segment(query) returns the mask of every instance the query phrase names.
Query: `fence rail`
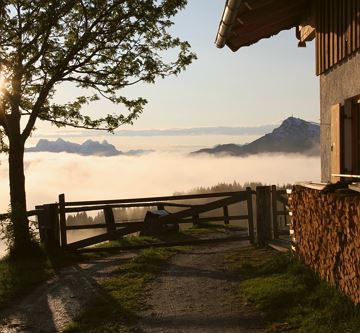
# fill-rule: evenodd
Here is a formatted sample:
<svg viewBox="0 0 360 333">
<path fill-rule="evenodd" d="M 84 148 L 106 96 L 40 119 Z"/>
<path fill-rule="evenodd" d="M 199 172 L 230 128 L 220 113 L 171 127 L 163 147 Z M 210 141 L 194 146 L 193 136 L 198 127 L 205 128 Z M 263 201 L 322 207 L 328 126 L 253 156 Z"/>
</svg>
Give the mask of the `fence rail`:
<svg viewBox="0 0 360 333">
<path fill-rule="evenodd" d="M 247 221 L 247 234 L 244 239 L 262 244 L 289 234 L 287 226 L 287 197 L 286 190 L 278 189 L 274 186 L 260 186 L 254 191 L 249 186 L 246 190 L 240 191 L 224 192 L 184 195 L 150 197 L 125 199 L 83 201 L 66 201 L 64 194 L 59 195 L 59 202 L 37 206 L 35 210 L 27 212 L 27 216 L 37 216 L 40 236 L 41 241 L 49 248 L 60 247 L 66 249 L 77 249 L 98 243 L 119 238 L 140 231 L 150 231 L 168 224 L 199 224 L 207 222 L 222 222 L 229 225 L 232 221 Z M 131 220 L 115 218 L 114 209 L 141 208 L 156 207 L 157 211 L 163 211 L 171 207 L 179 210 L 154 217 Z M 67 224 L 67 214 L 91 211 L 103 211 L 104 223 L 92 223 L 73 225 Z M 101 230 L 105 231 L 101 234 L 70 243 L 68 241 L 68 231 L 81 230 Z M 229 211 L 229 206 L 241 204 L 246 207 L 246 214 L 237 206 Z M 214 210 L 222 211 L 214 216 L 201 216 Z M 7 218 L 9 214 L 0 214 L 1 219 Z M 205 198 L 206 202 L 198 203 Z M 283 221 L 281 226 L 279 220 Z M 238 213 L 234 212 L 236 208 Z"/>
</svg>

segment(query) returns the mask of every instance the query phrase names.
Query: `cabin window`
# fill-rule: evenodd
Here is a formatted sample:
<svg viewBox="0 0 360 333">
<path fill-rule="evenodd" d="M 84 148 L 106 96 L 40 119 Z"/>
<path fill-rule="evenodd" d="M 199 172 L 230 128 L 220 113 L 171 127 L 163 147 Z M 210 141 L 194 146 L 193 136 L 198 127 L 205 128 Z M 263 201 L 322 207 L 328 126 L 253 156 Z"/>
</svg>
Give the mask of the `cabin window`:
<svg viewBox="0 0 360 333">
<path fill-rule="evenodd" d="M 357 97 L 346 99 L 343 105 L 338 104 L 333 106 L 331 109 L 331 177 L 332 182 L 336 182 L 342 178 L 353 178 L 359 181 L 360 179 L 360 99 L 358 95 Z"/>
</svg>

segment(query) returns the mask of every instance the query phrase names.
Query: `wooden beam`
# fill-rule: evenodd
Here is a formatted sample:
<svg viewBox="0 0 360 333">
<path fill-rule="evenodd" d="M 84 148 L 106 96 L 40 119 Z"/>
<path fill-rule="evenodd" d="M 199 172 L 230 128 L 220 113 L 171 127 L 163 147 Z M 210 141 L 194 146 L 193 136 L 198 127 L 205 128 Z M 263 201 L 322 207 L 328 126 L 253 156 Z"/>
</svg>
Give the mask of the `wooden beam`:
<svg viewBox="0 0 360 333">
<path fill-rule="evenodd" d="M 253 213 L 252 194 L 253 193 L 251 187 L 247 187 L 246 189 L 247 197 L 247 201 L 248 219 L 248 226 L 250 242 L 252 244 L 254 244 L 255 240 L 254 233 L 254 228 Z"/>
<path fill-rule="evenodd" d="M 66 247 L 67 245 L 67 239 L 66 222 L 65 203 L 65 194 L 60 194 L 59 197 L 59 215 L 60 225 L 61 241 L 61 245 L 62 247 Z"/>
<path fill-rule="evenodd" d="M 340 127 L 341 115 L 341 104 L 337 104 L 331 107 L 331 174 L 341 174 L 341 139 L 340 135 L 341 131 Z M 331 181 L 336 182 L 340 180 L 340 177 L 331 176 Z"/>
</svg>

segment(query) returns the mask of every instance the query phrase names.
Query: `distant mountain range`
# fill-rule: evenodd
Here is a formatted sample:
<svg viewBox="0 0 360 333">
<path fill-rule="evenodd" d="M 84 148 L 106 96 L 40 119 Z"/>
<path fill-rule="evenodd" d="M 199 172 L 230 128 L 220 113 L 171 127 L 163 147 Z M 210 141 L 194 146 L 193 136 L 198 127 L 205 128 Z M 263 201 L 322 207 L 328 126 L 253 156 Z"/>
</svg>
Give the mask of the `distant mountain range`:
<svg viewBox="0 0 360 333">
<path fill-rule="evenodd" d="M 25 151 L 28 152 L 49 152 L 58 153 L 62 152 L 71 153 L 87 156 L 93 155 L 98 156 L 105 156 L 128 155 L 140 155 L 152 152 L 151 150 L 131 150 L 127 152 L 123 152 L 116 149 L 114 145 L 110 144 L 105 140 L 101 142 L 95 141 L 90 139 L 81 144 L 75 143 L 58 138 L 56 141 L 51 141 L 44 139 L 39 140 L 35 147 L 26 148 Z"/>
<path fill-rule="evenodd" d="M 162 129 L 140 130 L 119 130 L 115 131 L 115 136 L 146 136 L 150 137 L 155 136 L 192 136 L 215 135 L 260 135 L 272 130 L 277 126 L 272 124 L 270 125 L 253 126 L 241 127 L 229 127 L 225 126 L 213 127 L 207 127 L 185 128 Z"/>
<path fill-rule="evenodd" d="M 243 156 L 264 153 L 299 153 L 307 155 L 319 155 L 320 147 L 319 143 L 320 139 L 320 124 L 309 122 L 298 118 L 290 117 L 282 122 L 282 124 L 271 132 L 250 143 L 244 145 L 230 144 L 218 145 L 212 148 L 201 149 L 192 153 L 193 154 L 199 154 L 203 153 L 212 154 L 219 154 L 235 156 Z"/>
</svg>

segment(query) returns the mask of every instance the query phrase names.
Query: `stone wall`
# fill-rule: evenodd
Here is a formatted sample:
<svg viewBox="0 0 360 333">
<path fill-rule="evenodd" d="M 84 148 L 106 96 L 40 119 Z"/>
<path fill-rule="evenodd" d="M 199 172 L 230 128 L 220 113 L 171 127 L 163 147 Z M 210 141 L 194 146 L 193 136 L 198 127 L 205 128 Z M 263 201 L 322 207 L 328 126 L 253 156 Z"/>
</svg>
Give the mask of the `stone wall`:
<svg viewBox="0 0 360 333">
<path fill-rule="evenodd" d="M 302 261 L 332 285 L 337 287 L 341 290 L 355 302 L 360 304 L 360 195 L 343 195 L 334 193 L 322 194 L 317 190 L 311 189 L 301 186 L 294 186 L 290 198 L 290 210 L 292 214 L 292 226 L 295 251 Z"/>
</svg>

